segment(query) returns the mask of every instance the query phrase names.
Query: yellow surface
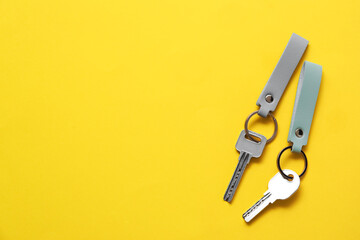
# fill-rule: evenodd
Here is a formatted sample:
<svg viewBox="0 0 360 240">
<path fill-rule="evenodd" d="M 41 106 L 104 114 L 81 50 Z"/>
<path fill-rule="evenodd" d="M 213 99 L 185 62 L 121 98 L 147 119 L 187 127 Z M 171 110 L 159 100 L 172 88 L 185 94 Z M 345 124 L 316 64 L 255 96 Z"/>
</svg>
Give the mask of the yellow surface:
<svg viewBox="0 0 360 240">
<path fill-rule="evenodd" d="M 228 0 L 206 1 L 183 0 L 155 1 L 65 0 L 39 1 L 1 0 L 0 5 L 0 240 L 162 239 L 360 239 L 359 200 L 359 107 L 360 1 L 246 1 Z M 257 109 L 256 101 L 293 31 L 311 41 L 303 59 L 323 65 L 323 77 L 308 146 L 305 150 L 309 160 L 309 168 L 297 193 L 289 200 L 275 203 L 249 225 L 240 216 L 266 192 L 268 180 L 277 172 L 275 161 L 278 152 L 287 145 L 287 137 L 300 70 L 298 66 L 275 113 L 279 123 L 279 132 L 275 141 L 268 145 L 262 157 L 251 162 L 245 173 L 232 204 L 225 203 L 222 198 L 237 163 L 238 154 L 234 146 L 247 115 Z M 249 127 L 269 137 L 273 127 L 271 121 L 262 122 L 254 118 Z M 285 153 L 283 166 L 300 172 L 304 162 Z"/>
</svg>

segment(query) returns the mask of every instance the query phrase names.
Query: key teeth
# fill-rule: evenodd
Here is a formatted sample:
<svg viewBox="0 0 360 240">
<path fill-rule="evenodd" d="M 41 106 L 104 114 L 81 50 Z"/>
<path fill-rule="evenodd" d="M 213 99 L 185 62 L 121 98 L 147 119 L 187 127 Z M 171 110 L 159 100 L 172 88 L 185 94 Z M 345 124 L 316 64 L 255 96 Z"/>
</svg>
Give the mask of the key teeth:
<svg viewBox="0 0 360 240">
<path fill-rule="evenodd" d="M 223 199 L 228 202 L 230 203 L 232 200 L 235 194 L 237 188 L 241 179 L 245 169 L 252 155 L 246 152 L 241 152 L 239 157 L 239 161 L 234 172 L 227 189 L 226 191 Z"/>
<path fill-rule="evenodd" d="M 229 194 L 225 194 L 225 197 L 224 195 L 223 200 L 229 203 L 231 202 L 230 196 L 226 196 Z"/>
<path fill-rule="evenodd" d="M 257 208 L 263 204 L 264 204 L 264 202 L 270 198 L 271 198 L 272 194 L 268 191 L 267 191 L 262 198 L 258 201 L 249 209 L 242 215 L 243 219 L 247 222 L 251 221 L 256 215 L 250 218 L 250 219 L 248 218 L 252 212 L 256 210 Z M 272 203 L 272 201 L 269 202 Z"/>
</svg>

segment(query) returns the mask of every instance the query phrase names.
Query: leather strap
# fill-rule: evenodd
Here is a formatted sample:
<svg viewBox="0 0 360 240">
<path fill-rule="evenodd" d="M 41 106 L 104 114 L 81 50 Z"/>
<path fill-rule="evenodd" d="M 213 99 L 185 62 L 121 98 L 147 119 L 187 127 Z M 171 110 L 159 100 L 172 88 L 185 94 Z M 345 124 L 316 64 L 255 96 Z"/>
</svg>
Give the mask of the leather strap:
<svg viewBox="0 0 360 240">
<path fill-rule="evenodd" d="M 302 146 L 306 145 L 308 140 L 309 133 L 313 117 L 315 107 L 319 90 L 322 74 L 322 66 L 306 61 L 305 61 L 302 68 L 298 84 L 294 107 L 292 117 L 288 138 L 288 141 L 293 143 L 292 150 L 294 152 L 301 152 Z"/>
<path fill-rule="evenodd" d="M 294 33 L 293 33 L 281 57 L 269 79 L 262 92 L 256 104 L 260 107 L 258 114 L 263 117 L 267 117 L 268 113 L 275 110 L 282 95 L 288 83 L 302 56 L 305 51 L 309 41 L 305 39 Z"/>
</svg>

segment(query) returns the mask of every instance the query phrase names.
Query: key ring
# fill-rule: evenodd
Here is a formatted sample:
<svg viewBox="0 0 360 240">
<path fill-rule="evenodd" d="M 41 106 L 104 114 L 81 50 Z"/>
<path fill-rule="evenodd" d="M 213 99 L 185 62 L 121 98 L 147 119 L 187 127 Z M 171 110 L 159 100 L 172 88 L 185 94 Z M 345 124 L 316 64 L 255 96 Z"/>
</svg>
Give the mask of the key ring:
<svg viewBox="0 0 360 240">
<path fill-rule="evenodd" d="M 250 135 L 248 127 L 248 123 L 251 117 L 259 112 L 260 111 L 255 111 L 249 115 L 245 121 L 245 125 L 244 129 L 247 137 L 248 137 L 252 140 L 256 142 L 256 140 Z M 278 126 L 277 121 L 273 115 L 269 112 L 269 115 L 273 120 L 275 126 L 273 135 L 267 140 L 267 143 L 271 142 L 275 137 L 277 133 L 278 129 Z"/>
<path fill-rule="evenodd" d="M 289 147 L 285 147 L 279 154 L 277 158 L 277 166 L 280 173 L 285 179 L 291 180 L 293 178 L 289 176 L 284 173 L 281 168 L 280 164 L 280 160 L 281 156 L 285 150 L 293 148 L 291 147 L 293 146 L 287 146 Z M 305 166 L 303 172 L 298 176 L 301 177 L 305 174 L 305 173 L 307 169 L 308 163 L 307 158 L 304 152 L 301 149 L 301 152 L 304 158 L 305 164 Z"/>
</svg>

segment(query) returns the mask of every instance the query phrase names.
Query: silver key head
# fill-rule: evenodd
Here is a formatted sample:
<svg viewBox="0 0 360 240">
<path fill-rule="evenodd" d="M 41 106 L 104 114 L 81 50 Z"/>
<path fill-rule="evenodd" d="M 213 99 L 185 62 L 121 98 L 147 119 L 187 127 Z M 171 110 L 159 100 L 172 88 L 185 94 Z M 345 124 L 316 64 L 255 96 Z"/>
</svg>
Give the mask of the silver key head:
<svg viewBox="0 0 360 240">
<path fill-rule="evenodd" d="M 300 178 L 294 171 L 286 169 L 282 171 L 287 175 L 292 175 L 293 179 L 292 180 L 288 180 L 283 177 L 280 173 L 278 173 L 269 181 L 268 186 L 268 192 L 271 192 L 272 196 L 274 200 L 279 199 L 283 200 L 289 198 L 292 194 L 296 192 L 300 185 Z"/>
<path fill-rule="evenodd" d="M 245 135 L 246 135 L 245 130 L 243 130 L 240 135 L 238 139 L 236 144 L 236 148 L 239 152 L 243 152 L 243 151 L 251 154 L 253 158 L 254 157 L 257 158 L 261 156 L 267 140 L 265 136 L 262 135 L 255 132 L 249 131 L 250 134 L 260 139 L 261 140 L 260 142 L 256 142 L 246 138 Z"/>
</svg>

